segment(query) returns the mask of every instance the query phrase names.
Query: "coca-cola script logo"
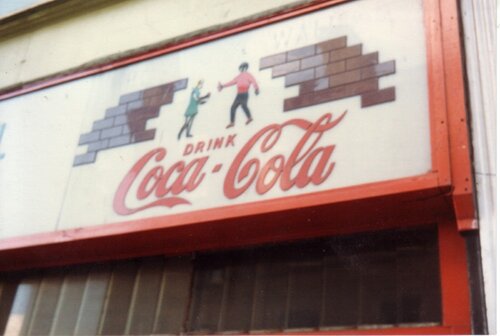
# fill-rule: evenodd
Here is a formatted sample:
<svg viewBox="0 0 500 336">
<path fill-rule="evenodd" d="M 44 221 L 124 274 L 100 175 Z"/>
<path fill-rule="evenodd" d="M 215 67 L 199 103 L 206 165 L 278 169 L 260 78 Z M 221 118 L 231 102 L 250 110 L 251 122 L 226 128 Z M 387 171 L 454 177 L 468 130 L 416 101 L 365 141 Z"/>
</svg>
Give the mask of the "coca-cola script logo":
<svg viewBox="0 0 500 336">
<path fill-rule="evenodd" d="M 303 188 L 309 185 L 321 185 L 331 176 L 335 166 L 332 156 L 335 149 L 335 144 L 320 145 L 320 140 L 344 119 L 347 111 L 335 118 L 330 113 L 326 113 L 313 122 L 303 119 L 292 119 L 280 124 L 272 124 L 263 128 L 252 136 L 239 150 L 230 164 L 225 174 L 222 191 L 226 199 L 236 199 L 252 188 L 259 195 L 264 195 L 276 187 L 284 191 L 294 188 Z M 120 183 L 114 197 L 113 206 L 115 213 L 122 215 L 130 215 L 154 207 L 164 207 L 171 208 L 183 204 L 190 205 L 189 194 L 201 188 L 208 179 L 208 174 L 220 174 L 225 163 L 211 161 L 210 155 L 205 155 L 191 159 L 172 160 L 167 148 L 160 147 L 149 151 L 135 163 Z M 289 139 L 282 134 L 291 127 L 301 133 L 296 144 L 289 144 Z M 273 149 L 284 143 L 293 150 L 287 154 L 273 153 Z M 235 146 L 235 134 L 225 146 Z M 188 156 L 191 152 L 186 148 L 183 156 Z M 127 205 L 128 201 L 137 205 Z"/>
</svg>

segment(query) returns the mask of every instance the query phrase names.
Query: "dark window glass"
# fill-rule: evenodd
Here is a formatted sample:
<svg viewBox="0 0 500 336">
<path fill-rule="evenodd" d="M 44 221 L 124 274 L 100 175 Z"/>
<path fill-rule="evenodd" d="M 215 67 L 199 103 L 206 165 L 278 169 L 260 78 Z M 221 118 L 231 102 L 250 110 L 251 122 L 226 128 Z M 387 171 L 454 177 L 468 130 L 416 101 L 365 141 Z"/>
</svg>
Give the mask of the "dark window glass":
<svg viewBox="0 0 500 336">
<path fill-rule="evenodd" d="M 351 328 L 419 323 L 440 323 L 441 317 L 437 232 L 435 228 L 387 231 L 263 247 L 251 250 L 206 254 L 197 258 L 195 264 L 195 283 L 188 332 L 226 332 L 273 331 L 303 329 Z"/>
<path fill-rule="evenodd" d="M 441 310 L 437 234 L 435 227 L 407 230 L 384 231 L 257 247 L 249 249 L 199 254 L 168 258 L 154 257 L 125 261 L 55 269 L 14 275 L 0 279 L 0 329 L 7 335 L 107 335 L 236 333 L 369 328 L 415 324 L 422 325 L 435 325 L 441 322 Z"/>
</svg>

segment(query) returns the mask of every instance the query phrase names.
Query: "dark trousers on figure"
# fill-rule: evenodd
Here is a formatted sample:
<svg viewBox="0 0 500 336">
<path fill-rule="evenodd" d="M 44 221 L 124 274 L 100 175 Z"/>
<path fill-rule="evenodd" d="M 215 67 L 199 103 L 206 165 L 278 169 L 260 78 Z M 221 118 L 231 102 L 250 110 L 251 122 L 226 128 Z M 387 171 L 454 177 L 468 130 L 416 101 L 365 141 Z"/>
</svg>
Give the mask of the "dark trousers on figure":
<svg viewBox="0 0 500 336">
<path fill-rule="evenodd" d="M 249 95 L 247 94 L 249 93 L 238 93 L 231 107 L 230 114 L 230 118 L 231 124 L 234 124 L 235 120 L 235 116 L 237 108 L 241 105 L 242 108 L 247 118 L 248 119 L 252 119 L 249 108 L 248 108 L 247 104 Z"/>
</svg>

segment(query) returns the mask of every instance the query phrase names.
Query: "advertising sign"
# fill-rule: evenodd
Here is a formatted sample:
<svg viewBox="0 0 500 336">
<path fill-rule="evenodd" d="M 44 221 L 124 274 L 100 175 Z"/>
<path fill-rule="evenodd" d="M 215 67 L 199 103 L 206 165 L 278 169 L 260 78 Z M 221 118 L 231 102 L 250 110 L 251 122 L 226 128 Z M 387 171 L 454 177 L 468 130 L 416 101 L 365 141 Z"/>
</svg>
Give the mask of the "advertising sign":
<svg viewBox="0 0 500 336">
<path fill-rule="evenodd" d="M 235 206 L 312 194 L 425 174 L 432 168 L 431 155 L 425 40 L 422 6 L 418 0 L 362 0 L 347 3 L 172 53 L 114 70 L 0 102 L 0 198 L 0 237 L 91 226 Z"/>
</svg>

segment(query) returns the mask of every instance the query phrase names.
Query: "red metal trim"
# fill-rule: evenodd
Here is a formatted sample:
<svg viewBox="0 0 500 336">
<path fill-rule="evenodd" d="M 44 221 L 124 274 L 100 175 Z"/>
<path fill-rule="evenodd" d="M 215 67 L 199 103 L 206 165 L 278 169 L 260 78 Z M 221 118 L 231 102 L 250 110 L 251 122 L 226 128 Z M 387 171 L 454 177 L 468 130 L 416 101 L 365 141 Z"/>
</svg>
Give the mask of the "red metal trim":
<svg viewBox="0 0 500 336">
<path fill-rule="evenodd" d="M 423 327 L 398 327 L 384 328 L 362 329 L 347 329 L 322 331 L 308 332 L 286 332 L 286 334 L 295 335 L 440 335 L 459 334 L 459 333 L 454 332 L 453 328 L 449 327 L 437 326 L 425 326 Z M 284 335 L 282 334 L 269 334 L 272 335 Z"/>
<path fill-rule="evenodd" d="M 459 230 L 474 230 L 478 229 L 473 191 L 473 181 L 471 158 L 471 152 L 465 98 L 462 52 L 460 37 L 459 14 L 456 1 L 441 1 L 441 15 L 443 48 L 445 60 L 444 64 L 447 102 L 448 124 L 450 143 L 450 157 L 453 189 L 452 193 L 456 219 Z"/>
<path fill-rule="evenodd" d="M 467 271 L 466 249 L 464 240 L 457 231 L 455 221 L 446 221 L 439 225 L 439 244 L 442 297 L 443 325 L 453 327 L 454 333 L 467 334 L 471 334 L 470 308 L 469 289 Z"/>
<path fill-rule="evenodd" d="M 450 155 L 449 151 L 448 130 L 445 82 L 443 51 L 440 29 L 441 31 L 439 1 L 431 0 L 425 0 L 423 4 L 424 6 L 424 17 L 426 33 L 428 87 L 430 118 L 433 170 L 439 174 L 440 178 L 440 183 L 446 185 L 451 183 L 451 170 L 449 160 Z"/>
<path fill-rule="evenodd" d="M 35 235 L 12 240 L 0 253 L 0 271 L 6 271 L 38 267 L 48 267 L 90 262 L 121 259 L 160 254 L 173 255 L 206 250 L 238 248 L 266 243 L 369 231 L 397 228 L 434 223 L 449 219 L 452 213 L 450 201 L 437 194 L 435 189 L 428 189 L 381 197 L 274 212 L 222 220 L 196 222 L 172 225 L 163 218 L 152 218 L 130 223 L 123 228 L 119 225 L 97 226 L 83 229 Z"/>
<path fill-rule="evenodd" d="M 165 216 L 126 221 L 117 223 L 29 235 L 0 240 L 0 252 L 8 250 L 24 248 L 32 246 L 62 243 L 72 241 L 115 236 L 152 230 L 174 228 L 189 225 L 204 225 L 203 222 L 232 219 L 248 216 L 284 211 L 291 209 L 300 209 L 315 206 L 328 205 L 334 203 L 340 203 L 379 197 L 401 194 L 418 191 L 418 198 L 439 198 L 448 193 L 449 190 L 439 190 L 438 178 L 434 172 L 426 175 L 368 184 L 296 196 L 287 197 L 239 205 L 230 206 Z M 304 231 L 309 230 L 304 226 Z"/>
</svg>

